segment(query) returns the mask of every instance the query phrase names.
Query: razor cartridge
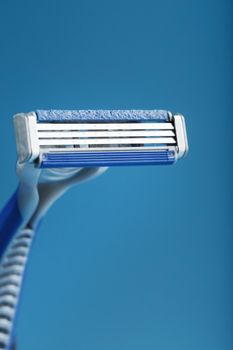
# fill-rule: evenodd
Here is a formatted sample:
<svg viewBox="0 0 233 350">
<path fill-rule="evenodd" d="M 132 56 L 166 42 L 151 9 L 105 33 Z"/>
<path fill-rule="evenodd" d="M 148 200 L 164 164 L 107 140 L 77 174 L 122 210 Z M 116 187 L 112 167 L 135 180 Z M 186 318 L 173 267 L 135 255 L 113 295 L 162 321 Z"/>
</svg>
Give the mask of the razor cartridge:
<svg viewBox="0 0 233 350">
<path fill-rule="evenodd" d="M 168 111 L 158 110 L 77 110 L 73 111 L 51 110 L 40 110 L 27 114 L 19 114 L 14 117 L 19 162 L 34 162 L 39 168 L 88 167 L 97 167 L 131 165 L 161 165 L 172 164 L 185 155 L 188 149 L 185 124 L 183 116 L 179 114 L 174 115 Z"/>
</svg>

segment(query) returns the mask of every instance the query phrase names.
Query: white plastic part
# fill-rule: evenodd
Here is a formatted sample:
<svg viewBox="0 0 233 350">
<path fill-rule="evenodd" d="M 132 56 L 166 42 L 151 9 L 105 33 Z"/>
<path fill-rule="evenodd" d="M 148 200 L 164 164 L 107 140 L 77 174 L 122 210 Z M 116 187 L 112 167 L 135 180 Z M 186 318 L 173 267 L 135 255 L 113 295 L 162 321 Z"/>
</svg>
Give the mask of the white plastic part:
<svg viewBox="0 0 233 350">
<path fill-rule="evenodd" d="M 0 267 L 0 279 L 2 275 L 9 274 L 14 274 L 18 275 L 16 274 L 20 273 L 21 269 L 20 266 L 12 266 L 8 267 Z"/>
<path fill-rule="evenodd" d="M 20 264 L 24 264 L 25 260 L 26 259 L 22 256 L 15 256 L 17 257 L 9 258 L 7 259 L 5 263 L 7 267 L 8 266 L 12 266 Z"/>
<path fill-rule="evenodd" d="M 186 130 L 185 121 L 183 116 L 179 114 L 175 114 L 174 117 L 174 121 L 176 136 L 178 152 L 177 151 L 178 159 L 179 159 L 183 157 L 187 154 L 188 150 L 188 144 Z"/>
<path fill-rule="evenodd" d="M 2 278 L 1 279 L 1 284 L 6 285 L 9 283 L 10 285 L 10 282 L 13 284 L 17 285 L 19 283 L 20 279 L 20 277 L 15 275 L 13 276 L 12 277 L 12 278 L 7 277 L 9 276 Z"/>
<path fill-rule="evenodd" d="M 11 318 L 13 315 L 13 311 L 11 307 L 7 306 L 1 306 L 0 313 L 1 315 L 5 315 L 7 317 Z"/>
<path fill-rule="evenodd" d="M 11 295 L 7 295 L 5 296 L 1 296 L 0 299 L 0 304 L 4 303 L 8 303 L 14 305 L 16 301 L 14 297 Z"/>
<path fill-rule="evenodd" d="M 7 329 L 10 325 L 10 321 L 6 319 L 1 319 L 0 322 L 0 328 L 6 328 L 7 326 Z"/>
<path fill-rule="evenodd" d="M 1 343 L 5 343 L 6 344 L 8 342 L 9 336 L 8 334 L 0 333 L 0 341 Z"/>
<path fill-rule="evenodd" d="M 3 287 L 2 286 L 0 292 L 3 294 L 9 294 L 16 295 L 17 291 L 17 286 L 11 284 L 7 285 Z"/>
<path fill-rule="evenodd" d="M 18 155 L 18 162 L 23 163 L 28 161 L 31 162 L 37 158 L 38 158 L 40 150 L 39 148 L 37 130 L 37 122 L 35 113 L 31 113 L 27 114 L 18 114 L 14 116 L 14 122 L 16 138 L 16 144 Z"/>
<path fill-rule="evenodd" d="M 0 285 L 0 340 L 4 345 L 3 349 L 9 349 L 10 343 L 12 337 L 13 327 L 21 290 L 26 263 L 30 249 L 30 247 L 34 234 L 33 230 L 27 229 L 19 231 L 10 243 L 5 252 L 0 263 L 0 267 L 2 275 L 8 275 L 4 278 L 1 278 Z M 27 237 L 27 243 L 26 251 L 24 251 L 24 265 L 21 261 L 17 263 L 16 261 L 13 269 L 7 268 L 8 264 L 11 259 L 12 254 L 16 256 L 21 253 L 19 250 L 19 244 L 25 245 L 25 234 Z M 15 272 L 17 272 L 17 276 L 16 277 Z"/>
</svg>

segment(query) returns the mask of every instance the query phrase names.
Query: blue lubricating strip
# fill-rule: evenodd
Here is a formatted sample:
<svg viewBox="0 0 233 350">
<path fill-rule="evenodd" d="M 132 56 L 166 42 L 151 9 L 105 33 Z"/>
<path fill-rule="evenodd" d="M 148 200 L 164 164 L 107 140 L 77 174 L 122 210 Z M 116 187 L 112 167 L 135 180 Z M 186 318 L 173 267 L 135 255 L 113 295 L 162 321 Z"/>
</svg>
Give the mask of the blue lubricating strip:
<svg viewBox="0 0 233 350">
<path fill-rule="evenodd" d="M 11 239 L 14 235 L 20 226 L 23 220 L 19 210 L 18 207 L 18 191 L 17 189 L 5 206 L 0 213 L 0 260 L 6 249 Z"/>
<path fill-rule="evenodd" d="M 173 164 L 176 159 L 174 151 L 163 150 L 165 151 L 131 151 L 119 152 L 115 151 L 113 152 L 109 151 L 105 152 L 101 151 L 95 151 L 87 152 L 83 151 L 75 152 L 47 153 L 43 154 L 42 158 L 41 167 L 43 168 L 82 167 L 119 166 L 147 165 L 166 165 Z"/>
<path fill-rule="evenodd" d="M 169 112 L 164 110 L 37 110 L 36 113 L 38 122 L 94 122 L 123 122 L 144 121 L 169 122 Z"/>
</svg>

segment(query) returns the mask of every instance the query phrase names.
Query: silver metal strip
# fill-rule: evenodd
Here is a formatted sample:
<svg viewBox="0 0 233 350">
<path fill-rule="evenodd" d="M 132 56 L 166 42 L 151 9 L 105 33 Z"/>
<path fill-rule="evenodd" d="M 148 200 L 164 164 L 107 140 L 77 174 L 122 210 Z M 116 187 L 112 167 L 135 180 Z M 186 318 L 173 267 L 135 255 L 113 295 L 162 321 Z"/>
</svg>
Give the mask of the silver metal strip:
<svg viewBox="0 0 233 350">
<path fill-rule="evenodd" d="M 84 139 L 86 140 L 78 139 L 50 139 L 46 140 L 42 139 L 39 140 L 39 146 L 62 145 L 97 145 L 99 144 L 104 145 L 111 144 L 109 145 L 115 144 L 119 145 L 120 144 L 176 144 L 176 140 L 173 138 L 166 137 L 162 138 L 130 138 L 120 139 L 116 138 L 110 139 Z"/>
<path fill-rule="evenodd" d="M 52 146 L 50 147 L 42 146 L 41 149 L 44 152 L 50 152 L 48 151 L 57 152 L 81 152 L 104 151 L 108 152 L 115 151 L 123 151 L 121 152 L 128 151 L 143 151 L 164 150 L 169 148 L 169 150 L 176 150 L 176 146 L 171 146 L 163 145 L 165 146 L 160 145 L 158 146 L 143 146 L 139 147 L 135 146 L 125 147 L 87 147 L 89 146 L 83 147 L 60 147 Z"/>
<path fill-rule="evenodd" d="M 40 131 L 45 131 L 66 130 L 77 130 L 75 131 L 82 130 L 147 130 L 151 129 L 160 130 L 173 130 L 174 128 L 173 124 L 168 122 L 169 123 L 96 123 L 98 124 L 92 123 L 37 123 L 37 130 Z"/>
<path fill-rule="evenodd" d="M 60 138 L 78 138 L 83 137 L 81 138 L 97 137 L 95 138 L 102 137 L 154 137 L 152 136 L 159 137 L 171 137 L 176 136 L 174 132 L 170 130 L 157 130 L 153 131 L 88 131 L 90 132 L 83 131 L 79 132 L 75 131 L 62 131 L 58 132 L 54 131 L 48 132 L 39 132 L 38 135 L 39 139 L 46 139 L 53 138 L 51 139 Z"/>
</svg>

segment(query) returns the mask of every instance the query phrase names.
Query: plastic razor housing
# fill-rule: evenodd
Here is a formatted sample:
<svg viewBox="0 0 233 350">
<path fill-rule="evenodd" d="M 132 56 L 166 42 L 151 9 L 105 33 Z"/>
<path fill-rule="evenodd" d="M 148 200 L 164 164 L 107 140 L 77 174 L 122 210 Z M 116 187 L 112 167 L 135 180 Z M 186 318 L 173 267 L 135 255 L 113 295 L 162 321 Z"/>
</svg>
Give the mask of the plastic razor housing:
<svg viewBox="0 0 233 350">
<path fill-rule="evenodd" d="M 172 164 L 185 155 L 188 151 L 188 147 L 184 117 L 179 114 L 173 114 L 167 111 L 159 110 L 77 110 L 73 111 L 59 110 L 52 110 L 44 111 L 39 111 L 23 114 L 17 114 L 14 118 L 18 156 L 18 163 L 30 162 L 41 168 L 86 167 L 97 167 L 129 165 L 161 165 Z"/>
</svg>

